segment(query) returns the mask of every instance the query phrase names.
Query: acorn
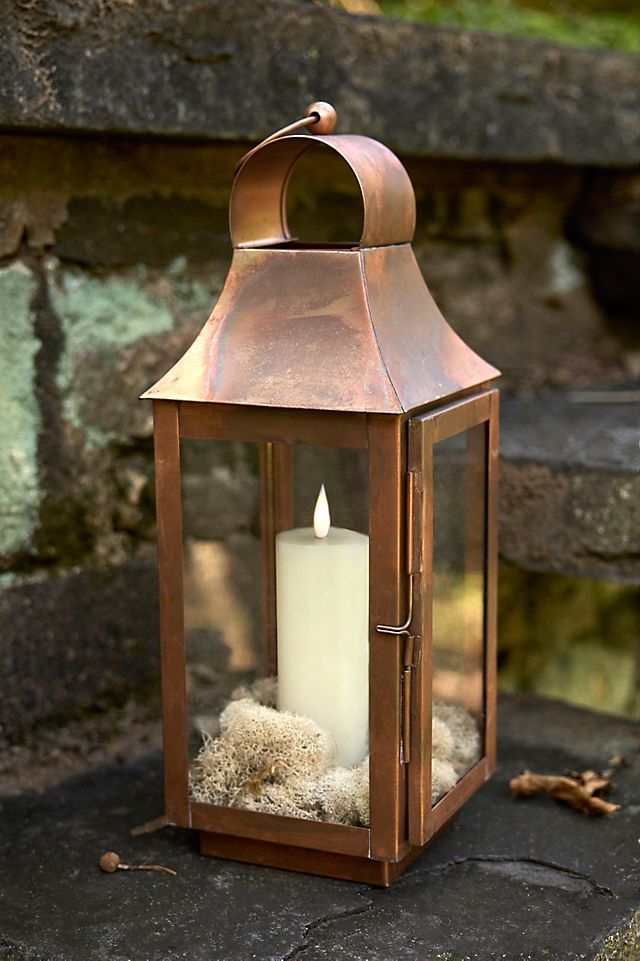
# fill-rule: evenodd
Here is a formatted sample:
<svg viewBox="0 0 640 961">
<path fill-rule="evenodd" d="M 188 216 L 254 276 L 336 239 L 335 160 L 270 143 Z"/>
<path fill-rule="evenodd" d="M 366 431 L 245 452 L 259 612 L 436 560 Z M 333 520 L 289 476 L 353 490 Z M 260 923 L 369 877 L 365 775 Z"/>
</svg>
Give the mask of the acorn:
<svg viewBox="0 0 640 961">
<path fill-rule="evenodd" d="M 108 851 L 102 855 L 99 861 L 99 866 L 102 871 L 106 873 L 113 873 L 120 867 L 120 856 L 116 853 L 112 851 Z"/>
</svg>

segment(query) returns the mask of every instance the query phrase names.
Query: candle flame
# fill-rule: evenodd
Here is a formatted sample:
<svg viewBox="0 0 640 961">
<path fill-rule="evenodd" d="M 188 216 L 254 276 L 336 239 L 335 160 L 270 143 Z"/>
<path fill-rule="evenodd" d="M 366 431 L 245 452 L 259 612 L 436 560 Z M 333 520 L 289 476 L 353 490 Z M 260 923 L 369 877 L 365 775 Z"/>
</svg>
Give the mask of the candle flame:
<svg viewBox="0 0 640 961">
<path fill-rule="evenodd" d="M 321 485 L 314 512 L 313 523 L 315 536 L 318 538 L 326 538 L 330 530 L 331 522 L 329 507 L 324 484 Z"/>
</svg>

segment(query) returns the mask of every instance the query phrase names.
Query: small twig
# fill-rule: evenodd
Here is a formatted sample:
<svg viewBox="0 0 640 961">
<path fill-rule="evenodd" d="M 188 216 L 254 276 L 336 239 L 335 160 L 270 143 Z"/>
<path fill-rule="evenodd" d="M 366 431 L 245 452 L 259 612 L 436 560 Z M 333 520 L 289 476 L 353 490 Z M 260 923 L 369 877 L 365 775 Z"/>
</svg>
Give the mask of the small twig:
<svg viewBox="0 0 640 961">
<path fill-rule="evenodd" d="M 132 865 L 120 862 L 120 856 L 115 852 L 110 851 L 102 855 L 99 861 L 99 866 L 102 871 L 106 873 L 113 873 L 118 870 L 143 870 L 159 872 L 168 874 L 172 876 L 176 876 L 177 872 L 167 867 L 158 865 Z"/>
<path fill-rule="evenodd" d="M 118 870 L 144 870 L 162 872 L 175 877 L 177 873 L 176 871 L 165 866 L 155 865 L 131 865 L 122 863 L 118 865 Z"/>
<path fill-rule="evenodd" d="M 166 814 L 163 814 L 154 819 L 148 821 L 131 829 L 129 834 L 133 837 L 136 837 L 152 833 L 172 824 L 169 818 Z"/>
</svg>

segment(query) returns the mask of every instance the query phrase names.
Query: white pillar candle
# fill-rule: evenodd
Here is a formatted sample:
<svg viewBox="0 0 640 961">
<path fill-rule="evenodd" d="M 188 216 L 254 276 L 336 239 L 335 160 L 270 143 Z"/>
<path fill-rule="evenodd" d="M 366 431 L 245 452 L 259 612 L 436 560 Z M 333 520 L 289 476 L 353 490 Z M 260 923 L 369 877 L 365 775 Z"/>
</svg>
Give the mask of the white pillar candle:
<svg viewBox="0 0 640 961">
<path fill-rule="evenodd" d="M 331 527 L 328 506 L 323 485 L 314 514 L 314 527 L 293 529 L 279 533 L 276 538 L 277 641 L 278 653 L 278 708 L 309 717 L 334 736 L 337 748 L 337 764 L 349 767 L 364 760 L 368 750 L 368 536 L 351 530 Z"/>
</svg>

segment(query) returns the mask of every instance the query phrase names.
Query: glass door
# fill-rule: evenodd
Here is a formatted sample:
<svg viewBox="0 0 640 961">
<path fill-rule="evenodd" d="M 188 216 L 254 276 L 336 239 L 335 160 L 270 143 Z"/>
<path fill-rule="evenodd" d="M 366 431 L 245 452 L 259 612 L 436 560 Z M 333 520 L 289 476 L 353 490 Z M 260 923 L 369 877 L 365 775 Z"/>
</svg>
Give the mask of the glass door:
<svg viewBox="0 0 640 961">
<path fill-rule="evenodd" d="M 497 391 L 490 392 L 411 419 L 409 426 L 409 466 L 413 482 L 413 547 L 414 653 L 411 668 L 411 751 L 409 763 L 409 831 L 411 843 L 424 843 L 437 826 L 432 810 L 452 812 L 487 775 L 482 763 L 487 757 L 487 716 L 495 717 L 489 699 L 495 697 L 494 685 L 487 683 L 493 671 L 493 642 L 488 646 L 489 635 L 494 635 L 493 616 L 488 613 L 496 592 L 488 588 L 496 567 L 492 558 L 495 538 L 490 537 L 490 458 L 493 410 L 497 408 Z"/>
</svg>

